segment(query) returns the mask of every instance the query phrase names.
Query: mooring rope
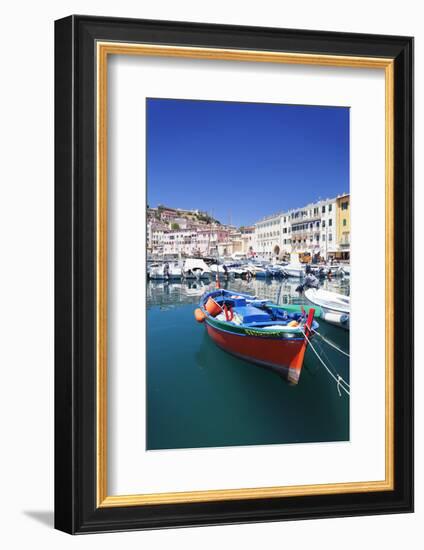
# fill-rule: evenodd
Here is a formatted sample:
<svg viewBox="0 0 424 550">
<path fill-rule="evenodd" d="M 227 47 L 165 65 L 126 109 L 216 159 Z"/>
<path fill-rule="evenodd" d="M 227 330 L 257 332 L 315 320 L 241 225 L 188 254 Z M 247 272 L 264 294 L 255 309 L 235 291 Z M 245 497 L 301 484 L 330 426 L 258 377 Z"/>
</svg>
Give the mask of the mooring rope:
<svg viewBox="0 0 424 550">
<path fill-rule="evenodd" d="M 346 356 L 350 358 L 350 354 L 346 352 L 340 348 L 335 345 L 334 343 L 327 339 L 317 331 L 316 330 L 311 328 L 312 331 L 316 334 L 331 347 L 335 349 Z"/>
<path fill-rule="evenodd" d="M 339 396 L 341 396 L 340 388 L 344 390 L 350 396 L 350 386 L 339 374 L 335 375 L 329 368 L 321 358 L 315 349 L 310 340 L 303 329 L 302 331 L 309 345 L 321 363 L 330 375 L 333 378 L 337 385 Z M 346 384 L 347 388 L 344 387 Z"/>
</svg>

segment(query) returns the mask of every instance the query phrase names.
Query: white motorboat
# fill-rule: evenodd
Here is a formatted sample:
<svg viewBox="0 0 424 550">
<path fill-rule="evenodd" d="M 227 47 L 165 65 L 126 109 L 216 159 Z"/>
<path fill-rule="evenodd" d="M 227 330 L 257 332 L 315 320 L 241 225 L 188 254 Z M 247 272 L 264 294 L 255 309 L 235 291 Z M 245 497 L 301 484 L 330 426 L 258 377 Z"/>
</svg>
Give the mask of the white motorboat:
<svg viewBox="0 0 424 550">
<path fill-rule="evenodd" d="M 211 269 L 208 266 L 202 259 L 194 258 L 189 258 L 184 261 L 183 268 L 183 274 L 186 279 L 206 279 L 211 277 L 212 275 Z"/>
<path fill-rule="evenodd" d="M 303 277 L 305 273 L 305 265 L 300 262 L 297 254 L 291 254 L 290 258 L 290 262 L 283 268 L 286 275 L 290 277 Z"/>
<path fill-rule="evenodd" d="M 150 267 L 149 274 L 150 279 L 155 280 L 180 280 L 182 277 L 182 270 L 177 262 L 166 262 L 159 264 L 155 264 Z"/>
<path fill-rule="evenodd" d="M 256 263 L 251 262 L 246 265 L 246 270 L 256 277 L 261 278 L 266 277 L 270 275 L 270 273 L 266 267 L 257 263 Z"/>
<path fill-rule="evenodd" d="M 230 267 L 229 269 L 230 275 L 232 275 L 235 277 L 241 278 L 245 273 L 246 275 L 247 270 L 240 267 Z"/>
<path fill-rule="evenodd" d="M 301 265 L 298 266 L 293 264 L 288 264 L 290 265 L 285 266 L 284 271 L 285 274 L 290 277 L 299 277 L 299 278 L 303 276 L 305 272 L 303 266 Z"/>
<path fill-rule="evenodd" d="M 321 308 L 321 317 L 327 322 L 349 329 L 350 319 L 350 297 L 345 295 L 334 292 L 321 289 L 310 288 L 305 291 L 305 296 L 309 302 L 318 306 Z"/>
<path fill-rule="evenodd" d="M 221 273 L 223 274 L 225 272 L 222 265 L 216 264 L 210 264 L 210 272 L 211 270 L 212 274 Z"/>
</svg>

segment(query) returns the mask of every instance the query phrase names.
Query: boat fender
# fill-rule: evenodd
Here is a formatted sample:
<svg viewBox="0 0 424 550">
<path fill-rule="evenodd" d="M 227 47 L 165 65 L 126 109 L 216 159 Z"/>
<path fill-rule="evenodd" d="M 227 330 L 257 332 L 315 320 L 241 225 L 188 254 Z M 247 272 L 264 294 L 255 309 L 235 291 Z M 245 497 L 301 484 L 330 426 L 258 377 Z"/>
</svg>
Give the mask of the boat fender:
<svg viewBox="0 0 424 550">
<path fill-rule="evenodd" d="M 205 315 L 203 311 L 199 308 L 198 308 L 194 311 L 194 315 L 197 322 L 202 323 L 203 323 L 205 319 Z"/>
<path fill-rule="evenodd" d="M 298 327 L 299 323 L 297 321 L 293 320 L 291 321 L 286 325 L 289 327 Z"/>
<path fill-rule="evenodd" d="M 226 305 L 224 307 L 225 316 L 227 321 L 232 321 L 234 316 L 234 315 L 233 311 L 231 307 L 229 308 L 228 309 Z"/>
</svg>

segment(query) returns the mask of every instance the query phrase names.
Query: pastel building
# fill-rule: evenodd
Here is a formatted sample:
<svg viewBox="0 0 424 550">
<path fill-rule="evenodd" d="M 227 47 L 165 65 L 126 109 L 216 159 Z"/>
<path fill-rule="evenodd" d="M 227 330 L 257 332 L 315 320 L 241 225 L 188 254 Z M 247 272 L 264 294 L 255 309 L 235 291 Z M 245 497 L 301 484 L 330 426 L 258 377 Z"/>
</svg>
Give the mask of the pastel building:
<svg viewBox="0 0 424 550">
<path fill-rule="evenodd" d="M 335 257 L 341 259 L 346 260 L 350 258 L 350 233 L 351 229 L 350 218 L 350 194 L 344 194 L 336 198 L 337 210 L 337 243 L 338 245 Z"/>
<path fill-rule="evenodd" d="M 340 254 L 340 249 L 347 250 L 347 244 L 350 239 L 349 235 L 350 225 L 347 221 L 343 221 L 342 216 L 349 219 L 349 214 L 345 212 L 346 208 L 345 201 L 349 202 L 349 195 L 342 196 L 318 201 L 300 208 L 294 209 L 265 218 L 255 224 L 255 231 L 256 247 L 258 255 L 268 259 L 281 258 L 290 253 L 308 254 L 312 257 L 317 256 L 327 259 L 332 258 L 348 259 L 348 254 Z"/>
</svg>

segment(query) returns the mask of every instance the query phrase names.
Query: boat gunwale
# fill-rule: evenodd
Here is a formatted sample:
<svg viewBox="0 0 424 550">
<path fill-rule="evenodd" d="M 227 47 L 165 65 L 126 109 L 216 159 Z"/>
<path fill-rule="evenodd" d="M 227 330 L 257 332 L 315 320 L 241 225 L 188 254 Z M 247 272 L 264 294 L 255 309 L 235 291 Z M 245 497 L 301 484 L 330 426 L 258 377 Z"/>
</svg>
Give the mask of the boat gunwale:
<svg viewBox="0 0 424 550">
<path fill-rule="evenodd" d="M 208 292 L 201 297 L 199 307 L 205 316 L 205 320 L 213 328 L 241 336 L 248 336 L 268 339 L 281 339 L 281 337 L 288 340 L 304 339 L 304 333 L 303 326 L 293 327 L 276 328 L 272 331 L 268 328 L 260 327 L 246 323 L 237 324 L 226 321 L 220 320 L 209 314 L 205 307 L 206 301 L 210 298 L 215 301 L 215 297 L 221 292 L 229 295 L 234 294 L 224 289 L 219 289 L 214 291 Z M 254 300 L 254 297 L 246 294 L 236 293 L 239 296 Z M 313 320 L 312 328 L 316 330 L 319 326 L 318 322 Z M 246 334 L 246 330 L 258 332 L 260 334 Z M 287 336 L 291 334 L 295 335 L 292 339 Z M 282 335 L 273 338 L 275 333 Z M 281 306 L 276 306 L 280 309 L 285 309 Z M 302 334 L 300 339 L 295 337 Z M 240 329 L 244 332 L 238 332 L 237 329 Z M 268 301 L 264 300 L 264 304 Z M 229 328 L 233 330 L 225 330 Z"/>
<path fill-rule="evenodd" d="M 325 312 L 325 311 L 329 312 L 333 312 L 350 316 L 350 304 L 341 304 L 343 303 L 338 304 L 332 301 L 330 306 L 329 303 L 323 303 L 323 301 L 318 298 L 311 299 L 308 295 L 310 290 L 317 290 L 315 289 L 307 289 L 305 292 L 305 296 L 310 303 L 319 307 Z M 346 298 L 350 298 L 347 295 Z M 322 289 L 317 289 L 320 290 Z M 329 291 L 324 291 L 327 292 Z M 336 294 L 338 293 L 333 293 Z M 340 295 L 343 296 L 345 295 Z"/>
</svg>

